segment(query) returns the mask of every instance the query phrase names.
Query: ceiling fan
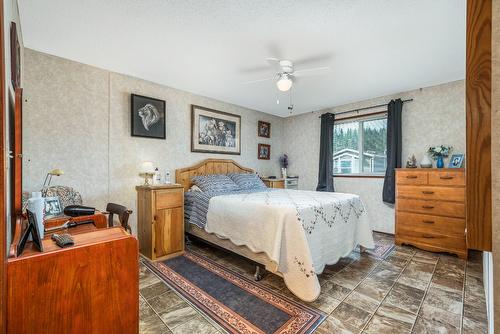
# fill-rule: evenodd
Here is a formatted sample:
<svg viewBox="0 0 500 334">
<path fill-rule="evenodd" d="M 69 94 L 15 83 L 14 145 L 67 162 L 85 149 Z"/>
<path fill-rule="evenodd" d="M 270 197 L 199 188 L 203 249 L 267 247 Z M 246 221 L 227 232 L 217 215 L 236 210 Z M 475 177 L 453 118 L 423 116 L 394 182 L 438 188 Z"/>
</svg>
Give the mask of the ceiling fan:
<svg viewBox="0 0 500 334">
<path fill-rule="evenodd" d="M 318 67 L 299 70 L 295 70 L 293 62 L 289 60 L 282 60 L 275 58 L 267 58 L 266 60 L 274 71 L 276 71 L 275 75 L 271 77 L 243 82 L 243 84 L 250 84 L 267 81 L 274 80 L 276 81 L 276 85 L 279 90 L 285 92 L 289 90 L 292 86 L 294 82 L 296 82 L 297 78 L 309 75 L 316 75 L 330 70 L 330 67 Z"/>
</svg>

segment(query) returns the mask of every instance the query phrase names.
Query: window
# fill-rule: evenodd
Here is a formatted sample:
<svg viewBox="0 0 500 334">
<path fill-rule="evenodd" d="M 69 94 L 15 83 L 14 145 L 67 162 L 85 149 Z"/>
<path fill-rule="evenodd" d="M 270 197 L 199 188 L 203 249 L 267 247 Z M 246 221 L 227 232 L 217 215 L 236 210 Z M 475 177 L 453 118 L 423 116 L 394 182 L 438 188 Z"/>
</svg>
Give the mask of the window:
<svg viewBox="0 0 500 334">
<path fill-rule="evenodd" d="M 344 121 L 340 120 L 336 122 L 334 126 L 333 145 L 333 174 L 384 175 L 386 170 L 387 130 L 387 117 L 378 115 L 376 116 Z"/>
</svg>

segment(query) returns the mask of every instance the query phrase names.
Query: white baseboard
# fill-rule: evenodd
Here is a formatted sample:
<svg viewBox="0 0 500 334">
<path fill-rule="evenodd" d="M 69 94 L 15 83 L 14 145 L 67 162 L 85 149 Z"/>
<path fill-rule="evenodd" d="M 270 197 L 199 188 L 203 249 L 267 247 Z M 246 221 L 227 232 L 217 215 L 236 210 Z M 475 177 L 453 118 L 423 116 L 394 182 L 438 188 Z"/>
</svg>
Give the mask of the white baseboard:
<svg viewBox="0 0 500 334">
<path fill-rule="evenodd" d="M 493 258 L 491 252 L 483 252 L 483 278 L 487 308 L 488 322 L 488 326 L 489 330 L 488 333 L 493 334 L 494 332 L 494 309 L 493 311 L 494 306 L 493 287 L 494 286 L 493 281 Z"/>
</svg>

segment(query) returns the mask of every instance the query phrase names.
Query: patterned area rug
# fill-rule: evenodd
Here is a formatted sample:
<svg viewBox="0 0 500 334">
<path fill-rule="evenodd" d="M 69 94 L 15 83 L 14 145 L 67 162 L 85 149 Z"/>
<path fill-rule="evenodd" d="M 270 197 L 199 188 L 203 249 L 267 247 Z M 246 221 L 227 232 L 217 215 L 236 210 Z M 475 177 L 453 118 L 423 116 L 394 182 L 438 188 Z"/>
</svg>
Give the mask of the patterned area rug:
<svg viewBox="0 0 500 334">
<path fill-rule="evenodd" d="M 376 241 L 375 242 L 375 249 L 366 249 L 366 253 L 370 254 L 376 257 L 383 259 L 385 259 L 395 247 L 394 243 L 389 242 L 389 241 L 378 240 Z M 359 252 L 359 247 L 358 250 Z"/>
<path fill-rule="evenodd" d="M 151 262 L 144 259 L 144 263 L 168 284 L 219 325 L 230 333 L 293 333 L 312 333 L 324 319 L 325 315 L 319 311 L 303 305 L 277 293 L 258 283 L 224 267 L 205 257 L 187 250 L 184 255 L 161 262 Z"/>
</svg>

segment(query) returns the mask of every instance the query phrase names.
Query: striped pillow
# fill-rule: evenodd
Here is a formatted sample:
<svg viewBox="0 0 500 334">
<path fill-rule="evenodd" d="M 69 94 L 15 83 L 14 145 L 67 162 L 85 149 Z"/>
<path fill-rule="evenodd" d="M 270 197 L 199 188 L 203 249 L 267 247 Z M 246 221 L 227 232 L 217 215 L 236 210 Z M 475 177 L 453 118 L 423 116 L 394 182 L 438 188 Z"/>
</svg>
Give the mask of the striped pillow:
<svg viewBox="0 0 500 334">
<path fill-rule="evenodd" d="M 232 173 L 228 175 L 239 187 L 241 189 L 265 189 L 267 188 L 260 178 L 259 178 L 257 174 L 241 173 Z"/>
<path fill-rule="evenodd" d="M 191 179 L 201 190 L 205 192 L 226 191 L 230 191 L 239 190 L 238 185 L 226 175 L 216 174 L 212 175 L 196 176 Z"/>
</svg>

